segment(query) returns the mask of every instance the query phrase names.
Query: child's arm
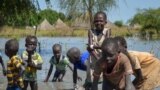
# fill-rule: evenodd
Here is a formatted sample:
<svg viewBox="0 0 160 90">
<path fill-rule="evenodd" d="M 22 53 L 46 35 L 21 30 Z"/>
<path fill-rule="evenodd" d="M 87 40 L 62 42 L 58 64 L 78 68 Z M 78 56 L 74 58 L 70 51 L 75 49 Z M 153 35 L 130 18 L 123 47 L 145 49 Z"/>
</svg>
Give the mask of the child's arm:
<svg viewBox="0 0 160 90">
<path fill-rule="evenodd" d="M 73 68 L 68 64 L 69 65 L 67 65 L 72 72 L 74 72 Z M 77 79 L 81 81 L 82 81 L 82 78 L 77 75 Z"/>
<path fill-rule="evenodd" d="M 141 69 L 138 69 L 134 70 L 136 77 L 133 81 L 133 83 L 135 86 L 138 82 L 139 83 L 143 82 L 144 78 L 143 78 Z"/>
<path fill-rule="evenodd" d="M 77 73 L 77 69 L 74 65 L 73 74 L 73 81 L 75 89 L 77 85 L 77 75 L 78 77 Z"/>
<path fill-rule="evenodd" d="M 3 75 L 6 76 L 6 71 L 3 61 L 2 57 L 0 55 L 0 62 L 2 66 L 3 71 Z"/>
<path fill-rule="evenodd" d="M 126 74 L 125 83 L 126 84 L 125 87 L 126 85 L 125 90 L 136 90 L 131 80 L 131 74 Z"/>
<path fill-rule="evenodd" d="M 49 71 L 45 80 L 44 81 L 44 82 L 48 82 L 48 80 L 51 74 L 53 69 L 53 65 L 51 63 Z"/>
</svg>

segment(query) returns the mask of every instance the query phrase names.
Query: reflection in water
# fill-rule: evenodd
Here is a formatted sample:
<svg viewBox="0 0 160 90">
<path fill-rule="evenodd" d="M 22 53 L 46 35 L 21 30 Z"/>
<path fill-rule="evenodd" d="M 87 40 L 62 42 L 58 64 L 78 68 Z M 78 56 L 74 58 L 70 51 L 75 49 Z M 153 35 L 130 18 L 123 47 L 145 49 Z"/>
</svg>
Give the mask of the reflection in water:
<svg viewBox="0 0 160 90">
<path fill-rule="evenodd" d="M 38 79 L 40 87 L 39 90 L 72 90 L 73 85 L 72 80 L 72 72 L 68 69 L 67 68 L 67 72 L 64 78 L 64 82 L 58 83 L 51 83 L 53 82 L 44 83 L 42 82 L 47 75 L 50 64 L 49 66 L 49 60 L 53 54 L 52 53 L 52 48 L 53 44 L 58 43 L 62 45 L 63 52 L 64 56 L 66 52 L 69 48 L 74 47 L 79 47 L 82 52 L 85 51 L 87 42 L 87 38 L 77 37 L 42 37 L 38 37 L 38 39 L 40 43 L 41 52 L 40 53 L 44 61 L 43 65 L 43 69 L 40 71 L 38 71 Z M 128 47 L 129 51 L 130 50 L 147 51 L 153 53 L 158 57 L 160 57 L 160 40 L 148 41 L 144 41 L 137 38 L 125 38 L 127 39 Z M 4 53 L 4 48 L 5 42 L 9 39 L 4 38 L 0 38 L 0 49 L 2 53 L 2 56 L 5 62 L 7 62 L 8 59 Z M 22 37 L 19 41 L 20 46 L 19 55 L 21 55 L 21 53 L 24 49 L 25 51 L 25 39 L 23 38 Z M 85 72 L 81 71 L 77 72 L 82 74 L 80 76 L 85 78 Z M 55 69 L 54 69 L 50 78 L 50 81 L 53 77 L 53 74 Z M 84 81 L 83 79 L 83 82 L 79 82 L 80 85 L 82 85 Z M 39 47 L 37 47 L 37 51 L 39 51 Z"/>
</svg>

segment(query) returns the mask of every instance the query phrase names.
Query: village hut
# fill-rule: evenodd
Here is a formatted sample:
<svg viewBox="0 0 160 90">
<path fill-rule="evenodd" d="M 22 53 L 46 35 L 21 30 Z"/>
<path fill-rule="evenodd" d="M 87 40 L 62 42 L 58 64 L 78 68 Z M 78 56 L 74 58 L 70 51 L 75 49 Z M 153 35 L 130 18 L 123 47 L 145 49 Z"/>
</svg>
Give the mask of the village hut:
<svg viewBox="0 0 160 90">
<path fill-rule="evenodd" d="M 38 30 L 54 30 L 54 27 L 46 20 L 48 19 L 44 19 L 42 23 L 39 25 L 38 26 Z"/>
<path fill-rule="evenodd" d="M 59 18 L 54 25 L 55 29 L 58 30 L 72 30 L 72 28 L 71 28 L 66 24 Z"/>
</svg>

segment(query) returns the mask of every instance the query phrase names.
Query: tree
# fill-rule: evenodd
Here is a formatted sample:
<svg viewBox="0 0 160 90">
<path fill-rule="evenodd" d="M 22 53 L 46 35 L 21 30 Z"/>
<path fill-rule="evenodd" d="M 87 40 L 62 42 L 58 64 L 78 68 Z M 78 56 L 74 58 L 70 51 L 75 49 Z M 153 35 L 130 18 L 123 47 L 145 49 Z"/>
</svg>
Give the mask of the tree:
<svg viewBox="0 0 160 90">
<path fill-rule="evenodd" d="M 84 14 L 85 15 L 84 13 L 88 13 L 89 15 L 89 19 L 88 17 L 89 21 L 90 19 L 91 27 L 93 27 L 92 23 L 93 19 L 93 14 L 98 11 L 105 11 L 103 10 L 107 11 L 109 10 L 114 6 L 116 6 L 116 0 L 59 0 L 60 7 L 65 10 L 67 10 L 67 15 L 71 17 L 72 16 L 73 18 L 75 14 L 76 16 L 77 11 L 79 14 L 79 12 Z"/>
<path fill-rule="evenodd" d="M 140 30 L 144 31 L 148 29 L 151 29 L 156 30 L 157 34 L 159 32 L 160 28 L 160 8 L 156 9 L 145 9 L 141 10 L 131 19 L 130 20 L 130 24 L 134 25 L 132 24 L 138 24 L 142 26 L 142 29 Z"/>
<path fill-rule="evenodd" d="M 116 26 L 121 27 L 123 26 L 123 21 L 119 20 L 121 21 L 115 21 L 114 23 Z"/>
<path fill-rule="evenodd" d="M 59 13 L 51 9 L 47 9 L 40 11 L 38 15 L 39 15 L 40 19 L 40 22 L 44 20 L 45 19 L 46 19 L 52 24 L 56 22 L 58 18 L 63 19 L 61 20 L 65 20 L 65 15 L 63 13 L 59 12 Z"/>
</svg>

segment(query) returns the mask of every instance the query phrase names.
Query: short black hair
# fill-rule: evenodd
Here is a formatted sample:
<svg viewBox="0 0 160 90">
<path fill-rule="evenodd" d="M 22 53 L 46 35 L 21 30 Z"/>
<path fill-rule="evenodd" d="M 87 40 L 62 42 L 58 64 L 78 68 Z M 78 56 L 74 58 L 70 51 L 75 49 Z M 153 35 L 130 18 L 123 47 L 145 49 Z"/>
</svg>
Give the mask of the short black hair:
<svg viewBox="0 0 160 90">
<path fill-rule="evenodd" d="M 16 55 L 19 49 L 19 44 L 17 40 L 15 39 L 11 39 L 7 41 L 5 45 L 5 49 L 10 53 L 13 55 Z"/>
<path fill-rule="evenodd" d="M 67 56 L 70 57 L 73 55 L 76 56 L 80 55 L 80 51 L 77 47 L 74 47 L 70 48 L 67 52 Z"/>
<path fill-rule="evenodd" d="M 101 11 L 97 12 L 94 16 L 95 19 L 99 14 L 102 14 L 105 20 L 107 20 L 107 16 L 105 12 Z"/>
<path fill-rule="evenodd" d="M 101 47 L 102 49 L 107 47 L 112 46 L 112 48 L 113 48 L 117 51 L 119 52 L 118 44 L 115 39 L 116 38 L 105 38 L 105 40 L 103 42 Z"/>
<path fill-rule="evenodd" d="M 117 43 L 119 43 L 123 46 L 127 48 L 127 43 L 124 37 L 120 36 L 115 36 L 117 37 L 114 37 Z"/>
<path fill-rule="evenodd" d="M 35 39 L 36 43 L 35 41 L 36 44 L 38 41 L 37 37 L 33 35 L 28 35 L 25 40 L 26 43 L 32 39 Z"/>
<path fill-rule="evenodd" d="M 56 43 L 56 45 L 55 43 L 52 47 L 52 50 L 56 50 L 54 49 L 58 48 L 62 49 L 61 45 Z"/>
</svg>

